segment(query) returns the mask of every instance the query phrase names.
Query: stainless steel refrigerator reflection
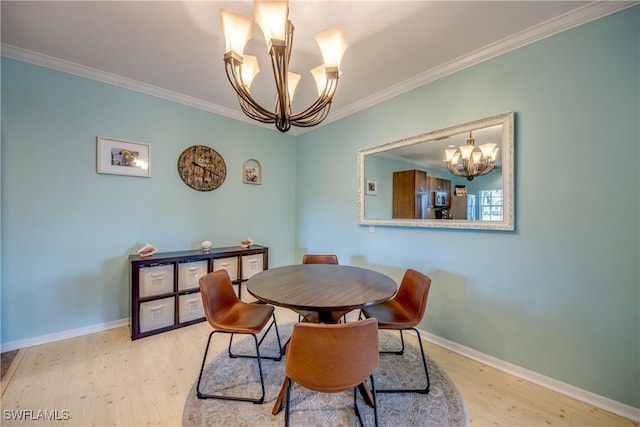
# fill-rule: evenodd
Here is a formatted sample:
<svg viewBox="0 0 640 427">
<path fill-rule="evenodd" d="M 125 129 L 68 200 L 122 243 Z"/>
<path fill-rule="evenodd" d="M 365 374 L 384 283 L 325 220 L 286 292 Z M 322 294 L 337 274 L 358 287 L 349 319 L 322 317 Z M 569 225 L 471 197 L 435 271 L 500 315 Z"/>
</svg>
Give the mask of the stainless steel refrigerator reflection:
<svg viewBox="0 0 640 427">
<path fill-rule="evenodd" d="M 449 211 L 452 219 L 475 220 L 477 216 L 476 211 L 476 195 L 464 195 L 462 196 L 451 196 L 451 206 Z"/>
</svg>

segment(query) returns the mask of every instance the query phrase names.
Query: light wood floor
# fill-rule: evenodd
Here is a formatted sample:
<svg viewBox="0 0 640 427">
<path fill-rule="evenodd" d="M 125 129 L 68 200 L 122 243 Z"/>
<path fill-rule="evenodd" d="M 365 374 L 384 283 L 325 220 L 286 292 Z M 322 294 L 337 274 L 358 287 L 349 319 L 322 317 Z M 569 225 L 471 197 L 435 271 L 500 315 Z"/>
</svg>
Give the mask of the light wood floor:
<svg viewBox="0 0 640 427">
<path fill-rule="evenodd" d="M 103 332 L 20 350 L 2 383 L 2 426 L 58 425 L 63 426 L 180 426 L 185 399 L 198 374 L 204 348 L 210 328 L 206 322 L 131 342 L 128 326 Z M 445 370 L 455 383 L 464 398 L 471 426 L 638 426 L 638 424 L 527 382 L 426 342 L 426 353 Z M 58 419 L 70 415 L 71 419 L 51 422 L 17 421 L 7 419 L 7 410 L 32 410 L 35 417 L 38 410 L 58 411 Z M 278 323 L 295 321 L 297 317 L 287 310 L 277 309 Z M 224 346 L 222 342 L 213 353 L 221 351 Z"/>
</svg>

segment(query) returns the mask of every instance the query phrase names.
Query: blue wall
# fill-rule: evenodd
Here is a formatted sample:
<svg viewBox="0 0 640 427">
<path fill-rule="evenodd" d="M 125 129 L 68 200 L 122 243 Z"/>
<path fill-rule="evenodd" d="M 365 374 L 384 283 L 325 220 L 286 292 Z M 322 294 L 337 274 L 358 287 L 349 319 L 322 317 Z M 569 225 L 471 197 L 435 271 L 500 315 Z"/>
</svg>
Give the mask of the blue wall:
<svg viewBox="0 0 640 427">
<path fill-rule="evenodd" d="M 426 272 L 433 280 L 427 315 L 421 327 L 434 334 L 523 367 L 632 406 L 640 407 L 640 229 L 640 176 L 637 166 L 640 155 L 640 6 L 547 39 L 450 76 L 296 138 L 134 92 L 2 58 L 2 300 L 2 344 L 126 318 L 129 312 L 128 256 L 148 241 L 164 251 L 195 248 L 202 239 L 212 240 L 216 246 L 234 245 L 247 236 L 270 247 L 270 266 L 297 262 L 305 251 L 337 253 L 342 263 L 372 267 L 399 280 L 408 266 Z M 357 150 L 511 110 L 516 111 L 516 232 L 498 232 L 377 227 L 374 233 L 357 224 Z M 99 135 L 151 143 L 152 178 L 143 178 L 96 174 L 95 169 L 95 138 Z M 225 184 L 213 193 L 200 193 L 185 187 L 176 174 L 178 153 L 193 144 L 211 145 L 224 156 L 230 173 Z M 263 165 L 263 186 L 241 184 L 241 165 L 247 158 L 258 158 Z M 616 201 L 613 205 L 599 204 L 604 199 Z"/>
<path fill-rule="evenodd" d="M 2 343 L 128 318 L 129 312 L 128 257 L 148 241 L 163 251 L 197 249 L 201 240 L 210 239 L 216 246 L 234 246 L 250 235 L 257 244 L 270 246 L 270 265 L 289 264 L 293 256 L 295 209 L 295 138 L 153 97 L 3 58 L 2 73 Z M 96 174 L 96 136 L 104 136 L 148 143 L 151 147 L 151 178 Z M 224 157 L 229 173 L 223 185 L 213 192 L 198 192 L 187 187 L 178 177 L 176 160 L 184 148 L 198 144 L 211 146 Z M 242 164 L 249 158 L 259 159 L 263 168 L 263 185 L 242 184 Z"/>
<path fill-rule="evenodd" d="M 637 168 L 640 157 L 640 29 L 640 6 L 544 40 L 447 77 L 299 137 L 297 164 L 306 166 L 306 178 L 298 180 L 297 210 L 299 219 L 296 235 L 299 254 L 305 251 L 336 251 L 341 262 L 369 267 L 389 273 L 398 281 L 408 266 L 423 271 L 434 279 L 423 327 L 427 331 L 498 358 L 635 407 L 640 407 L 640 230 L 640 176 Z M 498 232 L 377 227 L 374 233 L 357 224 L 357 189 L 356 162 L 357 150 L 511 110 L 516 112 L 515 152 L 516 162 L 516 232 Z M 614 203 L 602 203 L 603 197 Z"/>
</svg>

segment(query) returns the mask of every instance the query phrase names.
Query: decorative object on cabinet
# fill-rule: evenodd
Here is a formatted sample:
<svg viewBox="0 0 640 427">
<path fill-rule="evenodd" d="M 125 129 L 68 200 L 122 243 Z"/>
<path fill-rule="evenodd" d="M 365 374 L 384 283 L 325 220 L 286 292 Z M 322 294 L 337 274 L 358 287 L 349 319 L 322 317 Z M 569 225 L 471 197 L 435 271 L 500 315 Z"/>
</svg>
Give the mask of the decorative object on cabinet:
<svg viewBox="0 0 640 427">
<path fill-rule="evenodd" d="M 180 155 L 178 159 L 177 166 L 178 172 L 180 177 L 186 185 L 195 190 L 202 191 L 211 191 L 216 189 L 223 184 L 227 173 L 226 163 L 222 157 L 217 151 L 210 147 L 201 145 L 195 145 L 185 149 Z"/>
<path fill-rule="evenodd" d="M 252 240 L 249 236 L 248 238 L 242 241 L 240 245 L 243 248 L 249 248 L 253 243 L 253 238 Z"/>
<path fill-rule="evenodd" d="M 243 167 L 243 183 L 248 184 L 261 184 L 261 165 L 259 161 L 255 159 L 249 159 L 244 162 Z"/>
<path fill-rule="evenodd" d="M 97 172 L 105 174 L 127 175 L 145 177 L 150 177 L 150 148 L 149 144 L 103 137 L 97 136 Z"/>
<path fill-rule="evenodd" d="M 157 252 L 157 248 L 151 244 L 147 243 L 139 250 L 138 250 L 137 254 L 142 257 L 150 256 L 156 253 Z"/>
<path fill-rule="evenodd" d="M 377 180 L 371 179 L 367 179 L 366 188 L 366 194 L 369 195 L 377 195 Z"/>
<path fill-rule="evenodd" d="M 319 96 L 309 107 L 298 113 L 293 113 L 292 100 L 300 75 L 289 72 L 289 65 L 293 43 L 294 26 L 289 19 L 289 1 L 254 0 L 254 18 L 263 31 L 272 65 L 276 90 L 276 99 L 274 112 L 265 108 L 253 98 L 250 89 L 252 81 L 259 71 L 258 61 L 255 56 L 244 54 L 244 48 L 252 34 L 253 19 L 224 9 L 220 11 L 226 48 L 224 56 L 225 68 L 228 79 L 237 94 L 241 109 L 250 118 L 263 123 L 274 123 L 279 132 L 287 132 L 292 126 L 305 127 L 312 127 L 322 122 L 328 115 L 340 75 L 340 65 L 344 52 L 348 46 L 345 36 L 341 29 L 337 28 L 318 34 L 315 37 L 323 56 L 324 64 L 311 70 L 317 86 Z"/>
<path fill-rule="evenodd" d="M 212 242 L 207 240 L 201 242 L 201 246 L 204 251 L 209 251 L 212 246 Z"/>
<path fill-rule="evenodd" d="M 457 149 L 451 148 L 445 150 L 446 165 L 449 172 L 457 176 L 465 177 L 468 181 L 472 181 L 474 177 L 486 175 L 494 169 L 499 149 L 497 147 L 495 143 L 486 143 L 478 147 L 481 151 L 475 151 L 475 140 L 472 136 L 472 131 L 469 131 L 469 138 L 467 139 L 466 144 L 459 147 Z M 458 163 L 460 159 L 462 163 Z"/>
<path fill-rule="evenodd" d="M 465 186 L 463 185 L 456 185 L 455 188 L 455 196 L 462 196 L 467 195 L 467 190 Z"/>
<path fill-rule="evenodd" d="M 268 268 L 268 247 L 253 245 L 248 248 L 235 247 L 212 248 L 208 251 L 197 250 L 161 253 L 156 253 L 150 256 L 130 255 L 131 315 L 131 336 L 133 340 L 189 325 L 205 320 L 198 282 L 199 278 L 215 270 L 225 269 L 229 274 L 233 284 L 238 286 L 238 298 L 242 298 L 241 287 L 252 276 Z"/>
</svg>

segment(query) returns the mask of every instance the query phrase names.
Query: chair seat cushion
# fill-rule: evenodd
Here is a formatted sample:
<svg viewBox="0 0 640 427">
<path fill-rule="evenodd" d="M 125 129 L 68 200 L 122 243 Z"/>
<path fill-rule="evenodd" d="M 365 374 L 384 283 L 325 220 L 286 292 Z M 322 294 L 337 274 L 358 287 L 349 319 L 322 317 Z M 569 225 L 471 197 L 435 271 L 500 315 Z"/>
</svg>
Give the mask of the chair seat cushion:
<svg viewBox="0 0 640 427">
<path fill-rule="evenodd" d="M 384 329 L 399 330 L 413 327 L 417 325 L 416 313 L 404 307 L 396 300 L 391 300 L 387 302 L 364 308 L 362 310 L 366 318 L 376 318 L 378 321 L 378 329 Z"/>
<path fill-rule="evenodd" d="M 220 326 L 212 325 L 214 328 L 223 330 L 234 333 L 247 333 L 254 334 L 259 333 L 270 320 L 274 310 L 274 306 L 251 304 L 242 302 L 234 305 L 220 321 Z"/>
</svg>

